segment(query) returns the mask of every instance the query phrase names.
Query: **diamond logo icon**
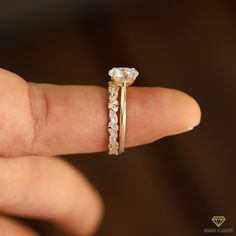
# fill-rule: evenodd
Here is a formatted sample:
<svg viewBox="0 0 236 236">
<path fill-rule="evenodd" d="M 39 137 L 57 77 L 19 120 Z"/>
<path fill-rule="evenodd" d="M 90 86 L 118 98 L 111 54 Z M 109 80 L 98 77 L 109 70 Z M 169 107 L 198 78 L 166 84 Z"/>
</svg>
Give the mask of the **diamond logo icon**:
<svg viewBox="0 0 236 236">
<path fill-rule="evenodd" d="M 226 220 L 227 219 L 223 216 L 214 216 L 213 215 L 212 220 L 217 227 L 219 228 Z"/>
</svg>

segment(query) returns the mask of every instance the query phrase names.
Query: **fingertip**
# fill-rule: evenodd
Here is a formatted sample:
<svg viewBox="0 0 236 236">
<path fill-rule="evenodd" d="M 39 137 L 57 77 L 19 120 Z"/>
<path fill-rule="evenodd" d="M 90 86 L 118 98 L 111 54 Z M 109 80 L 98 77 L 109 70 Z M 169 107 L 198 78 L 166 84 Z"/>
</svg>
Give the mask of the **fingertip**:
<svg viewBox="0 0 236 236">
<path fill-rule="evenodd" d="M 198 103 L 193 97 L 186 93 L 185 92 L 173 89 L 169 89 L 171 94 L 172 91 L 174 98 L 175 96 L 176 106 L 180 109 L 176 109 L 176 114 L 180 119 L 182 113 L 182 119 L 184 120 L 179 119 L 186 127 L 186 129 L 191 127 L 193 128 L 199 125 L 201 120 L 201 111 L 200 107 Z"/>
<path fill-rule="evenodd" d="M 174 117 L 176 117 L 175 122 L 176 127 L 174 127 L 165 135 L 163 136 L 168 136 L 175 135 L 191 131 L 197 126 L 200 124 L 201 118 L 201 111 L 200 107 L 198 103 L 193 97 L 186 93 L 181 91 L 172 89 L 172 92 L 175 93 L 176 98 L 175 107 L 176 105 Z"/>
<path fill-rule="evenodd" d="M 101 196 L 98 192 L 94 190 L 92 195 L 91 193 L 87 200 L 87 205 L 85 201 L 84 204 L 84 208 L 86 208 L 83 215 L 84 216 L 83 221 L 81 221 L 78 225 L 79 229 L 77 230 L 79 231 L 81 235 L 95 235 L 93 234 L 97 231 L 101 224 L 104 216 L 104 204 L 103 200 Z M 91 213 L 92 211 L 92 215 Z"/>
<path fill-rule="evenodd" d="M 129 97 L 130 102 L 129 103 L 127 119 L 127 146 L 134 146 L 149 143 L 166 136 L 173 135 L 179 133 L 185 132 L 198 125 L 201 119 L 201 110 L 196 100 L 187 94 L 178 90 L 163 88 L 134 88 L 130 88 Z"/>
</svg>

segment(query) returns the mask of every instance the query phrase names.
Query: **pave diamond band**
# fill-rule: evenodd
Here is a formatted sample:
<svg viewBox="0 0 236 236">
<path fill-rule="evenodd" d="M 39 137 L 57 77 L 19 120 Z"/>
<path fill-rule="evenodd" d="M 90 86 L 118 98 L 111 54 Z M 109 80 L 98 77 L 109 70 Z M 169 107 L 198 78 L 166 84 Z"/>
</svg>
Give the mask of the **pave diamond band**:
<svg viewBox="0 0 236 236">
<path fill-rule="evenodd" d="M 118 118 L 117 113 L 119 109 L 118 94 L 119 88 L 113 81 L 109 81 L 108 85 L 109 95 L 109 101 L 108 105 L 109 113 L 109 122 L 108 126 L 109 138 L 108 151 L 109 155 L 118 155 L 119 153 L 119 145 L 117 141 L 118 135 L 118 128 L 119 130 L 118 123 Z"/>
<path fill-rule="evenodd" d="M 118 67 L 120 68 L 114 68 L 109 71 L 109 75 L 111 76 L 111 81 L 108 82 L 109 98 L 108 107 L 109 113 L 109 117 L 108 130 L 109 134 L 108 155 L 116 155 L 120 154 L 124 152 L 125 145 L 126 127 L 126 93 L 127 87 L 131 85 L 135 80 L 138 75 L 138 71 L 136 69 L 132 68 Z M 119 118 L 118 116 L 119 113 Z"/>
</svg>

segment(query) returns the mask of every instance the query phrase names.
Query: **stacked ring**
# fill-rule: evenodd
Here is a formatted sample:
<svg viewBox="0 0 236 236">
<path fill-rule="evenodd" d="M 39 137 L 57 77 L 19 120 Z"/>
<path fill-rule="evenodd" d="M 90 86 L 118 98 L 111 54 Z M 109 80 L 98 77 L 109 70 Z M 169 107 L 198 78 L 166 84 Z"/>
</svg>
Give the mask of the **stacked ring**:
<svg viewBox="0 0 236 236">
<path fill-rule="evenodd" d="M 109 134 L 108 155 L 116 155 L 120 154 L 124 152 L 125 145 L 126 131 L 126 101 L 127 97 L 126 92 L 127 87 L 133 84 L 137 77 L 139 73 L 135 68 L 130 68 L 121 67 L 117 68 L 113 68 L 108 72 L 112 80 L 108 82 L 109 98 L 108 107 L 109 113 L 109 117 L 108 130 Z M 119 115 L 119 120 L 118 118 Z"/>
</svg>

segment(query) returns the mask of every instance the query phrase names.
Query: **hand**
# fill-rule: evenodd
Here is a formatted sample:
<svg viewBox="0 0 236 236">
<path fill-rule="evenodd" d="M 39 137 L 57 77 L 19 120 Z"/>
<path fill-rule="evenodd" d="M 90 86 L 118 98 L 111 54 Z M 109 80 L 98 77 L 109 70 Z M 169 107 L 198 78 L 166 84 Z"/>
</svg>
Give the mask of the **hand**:
<svg viewBox="0 0 236 236">
<path fill-rule="evenodd" d="M 66 162 L 57 157 L 48 157 L 50 156 L 73 153 L 101 152 L 107 150 L 108 135 L 107 131 L 108 113 L 107 107 L 108 93 L 106 89 L 95 86 L 63 86 L 44 84 L 28 83 L 18 76 L 5 70 L 0 69 L 0 162 L 0 209 L 3 214 L 43 219 L 51 221 L 76 235 L 90 235 L 95 231 L 103 215 L 103 204 L 99 195 L 81 173 Z M 200 109 L 194 99 L 179 91 L 162 88 L 154 88 L 130 87 L 128 91 L 127 124 L 127 135 L 126 146 L 129 147 L 149 143 L 162 137 L 186 131 L 200 123 Z M 3 215 L 0 219 L 0 235 L 8 236 L 12 235 L 25 236 L 38 235 L 32 229 Z M 108 158 L 105 153 L 103 158 Z"/>
</svg>

